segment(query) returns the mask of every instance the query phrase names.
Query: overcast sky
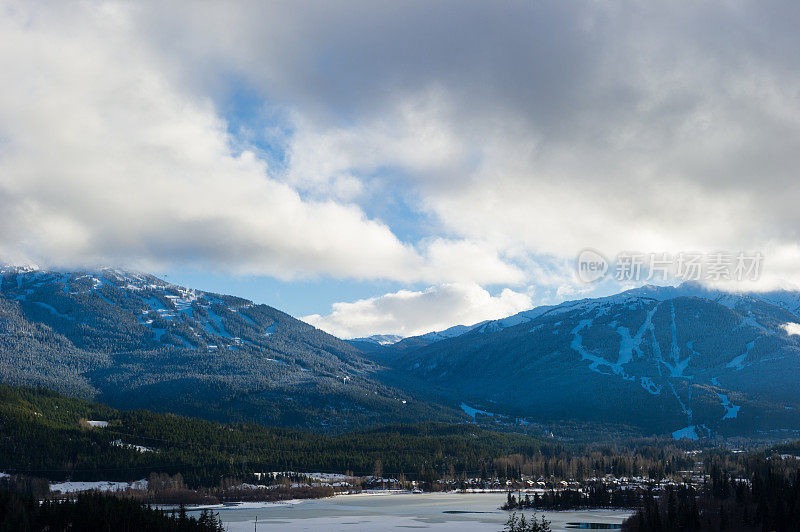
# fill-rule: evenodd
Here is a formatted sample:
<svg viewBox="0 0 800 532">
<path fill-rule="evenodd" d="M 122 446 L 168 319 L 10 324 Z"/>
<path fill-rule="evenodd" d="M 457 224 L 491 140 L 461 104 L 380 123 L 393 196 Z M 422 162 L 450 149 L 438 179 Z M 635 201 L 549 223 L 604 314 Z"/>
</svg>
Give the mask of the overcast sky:
<svg viewBox="0 0 800 532">
<path fill-rule="evenodd" d="M 372 333 L 413 334 L 512 314 L 538 304 L 613 292 L 629 285 L 613 282 L 584 285 L 575 276 L 575 256 L 587 247 L 613 258 L 618 252 L 760 251 L 765 257 L 758 289 L 800 283 L 800 178 L 800 4 L 793 2 L 470 2 L 466 1 L 228 2 L 0 2 L 0 261 L 71 269 L 111 265 L 164 273 L 170 281 L 240 295 L 281 308 L 344 338 Z"/>
</svg>

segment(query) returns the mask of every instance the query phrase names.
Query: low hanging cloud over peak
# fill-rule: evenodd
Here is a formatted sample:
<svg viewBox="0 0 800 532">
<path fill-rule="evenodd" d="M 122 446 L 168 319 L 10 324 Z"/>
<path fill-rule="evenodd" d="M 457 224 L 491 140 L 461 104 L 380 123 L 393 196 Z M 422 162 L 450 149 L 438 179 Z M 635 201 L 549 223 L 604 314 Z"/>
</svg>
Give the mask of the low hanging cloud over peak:
<svg viewBox="0 0 800 532">
<path fill-rule="evenodd" d="M 344 303 L 335 303 L 331 313 L 325 316 L 311 315 L 301 318 L 307 322 L 341 338 L 353 338 L 377 333 L 396 334 L 403 336 L 412 336 L 436 330 L 442 330 L 457 324 L 471 324 L 486 320 L 502 318 L 532 307 L 531 295 L 506 289 L 496 296 L 492 296 L 488 291 L 475 284 L 450 283 L 431 287 L 421 291 L 402 290 L 377 297 Z"/>
</svg>

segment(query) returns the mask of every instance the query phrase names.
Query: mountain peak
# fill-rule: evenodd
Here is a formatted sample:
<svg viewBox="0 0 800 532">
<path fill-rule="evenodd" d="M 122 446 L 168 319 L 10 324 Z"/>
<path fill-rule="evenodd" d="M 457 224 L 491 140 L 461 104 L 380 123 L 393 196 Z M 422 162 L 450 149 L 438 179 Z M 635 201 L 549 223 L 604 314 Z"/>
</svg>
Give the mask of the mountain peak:
<svg viewBox="0 0 800 532">
<path fill-rule="evenodd" d="M 402 393 L 379 384 L 372 376 L 375 366 L 349 344 L 269 306 L 256 304 L 246 299 L 173 285 L 150 274 L 116 268 L 76 271 L 51 271 L 34 268 L 4 267 L 0 273 L 0 354 L 5 362 L 0 369 L 0 381 L 52 387 L 60 391 L 87 397 L 99 395 L 109 402 L 129 408 L 174 409 L 178 412 L 217 418 L 244 419 L 275 424 L 334 427 L 365 422 L 377 412 L 399 411 L 397 419 L 412 420 L 413 416 L 403 417 Z"/>
<path fill-rule="evenodd" d="M 360 342 L 369 343 L 382 346 L 394 344 L 404 339 L 404 336 L 393 334 L 374 334 L 369 336 L 350 339 L 349 342 Z"/>
<path fill-rule="evenodd" d="M 800 293 L 786 294 L 774 302 L 772 294 L 732 294 L 691 283 L 678 286 L 644 286 L 607 297 L 566 302 L 552 307 L 542 307 L 469 330 L 467 334 L 422 345 L 393 359 L 394 366 L 415 376 L 426 385 L 449 394 L 454 400 L 486 409 L 491 401 L 492 412 L 514 416 L 526 415 L 533 419 L 577 419 L 638 425 L 649 431 L 672 433 L 687 425 L 706 426 L 715 433 L 738 434 L 760 431 L 779 432 L 797 425 L 800 394 L 795 381 L 800 367 L 800 341 L 786 324 L 800 322 Z"/>
</svg>

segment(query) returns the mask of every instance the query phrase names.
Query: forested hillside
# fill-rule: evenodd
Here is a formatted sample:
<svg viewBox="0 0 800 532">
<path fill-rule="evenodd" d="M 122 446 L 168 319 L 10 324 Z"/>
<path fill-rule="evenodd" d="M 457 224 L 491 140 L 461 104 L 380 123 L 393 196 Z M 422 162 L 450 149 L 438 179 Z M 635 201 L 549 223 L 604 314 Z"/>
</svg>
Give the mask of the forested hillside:
<svg viewBox="0 0 800 532">
<path fill-rule="evenodd" d="M 444 472 L 479 474 L 506 467 L 500 458 L 510 455 L 550 457 L 555 460 L 565 452 L 563 446 L 527 436 L 493 432 L 466 425 L 425 424 L 388 426 L 368 431 L 329 436 L 244 423 L 222 424 L 186 417 L 142 411 L 119 411 L 101 404 L 62 396 L 47 390 L 0 386 L 0 471 L 33 475 L 52 479 L 95 480 L 133 480 L 145 478 L 152 472 L 181 474 L 189 487 L 216 486 L 225 477 L 254 481 L 254 473 L 283 471 L 352 473 L 356 475 L 371 475 L 379 462 L 384 474 L 414 478 L 429 476 L 436 478 Z M 106 427 L 94 427 L 88 421 L 108 422 Z"/>
<path fill-rule="evenodd" d="M 446 478 L 457 483 L 470 478 L 501 479 L 543 478 L 551 480 L 582 479 L 607 475 L 665 478 L 693 467 L 697 458 L 688 452 L 690 445 L 647 439 L 614 446 L 599 444 L 568 445 L 519 434 L 488 431 L 473 425 L 432 423 L 388 426 L 338 435 L 324 435 L 245 423 L 223 424 L 185 417 L 144 411 L 122 412 L 101 404 L 62 396 L 42 389 L 0 386 L 0 472 L 38 476 L 52 479 L 133 481 L 155 474 L 180 474 L 189 488 L 218 486 L 222 478 L 256 482 L 255 473 L 282 471 L 349 473 L 357 476 L 374 475 L 377 468 L 383 476 L 431 482 Z"/>
<path fill-rule="evenodd" d="M 559 420 L 631 425 L 648 434 L 669 434 L 691 438 L 721 435 L 783 438 L 791 434 L 800 437 L 800 336 L 794 333 L 800 322 L 798 311 L 800 297 L 797 293 L 727 294 L 689 285 L 682 287 L 647 287 L 604 298 L 568 302 L 554 307 L 542 307 L 502 320 L 485 323 L 449 338 L 442 338 L 410 350 L 398 344 L 387 346 L 380 358 L 393 366 L 395 382 L 436 391 L 477 418 L 557 424 Z"/>
<path fill-rule="evenodd" d="M 386 422 L 408 422 L 426 419 L 459 420 L 459 413 L 418 400 L 375 380 L 379 366 L 349 344 L 266 305 L 257 305 L 244 299 L 175 286 L 149 275 L 113 270 L 94 272 L 54 272 L 8 268 L 0 271 L 0 382 L 44 387 L 83 398 L 95 398 L 120 408 L 145 408 L 227 421 L 251 421 L 272 425 L 336 431 Z"/>
</svg>

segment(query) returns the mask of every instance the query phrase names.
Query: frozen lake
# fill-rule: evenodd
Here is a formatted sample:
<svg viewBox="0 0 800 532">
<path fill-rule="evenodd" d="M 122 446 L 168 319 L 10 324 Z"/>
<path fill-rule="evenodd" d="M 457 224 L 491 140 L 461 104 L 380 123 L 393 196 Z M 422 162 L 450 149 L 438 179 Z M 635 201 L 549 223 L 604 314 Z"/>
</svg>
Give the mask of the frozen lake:
<svg viewBox="0 0 800 532">
<path fill-rule="evenodd" d="M 240 505 L 224 507 L 210 507 L 220 515 L 229 532 L 272 531 L 313 531 L 402 530 L 481 531 L 501 531 L 509 513 L 497 509 L 505 501 L 506 495 L 498 493 L 476 494 L 434 493 L 428 494 L 397 493 L 345 495 L 324 499 L 297 501 L 285 503 L 244 503 Z M 554 531 L 567 531 L 566 523 L 585 522 L 619 524 L 632 513 L 627 511 L 603 510 L 586 511 L 550 512 L 545 514 Z"/>
</svg>

